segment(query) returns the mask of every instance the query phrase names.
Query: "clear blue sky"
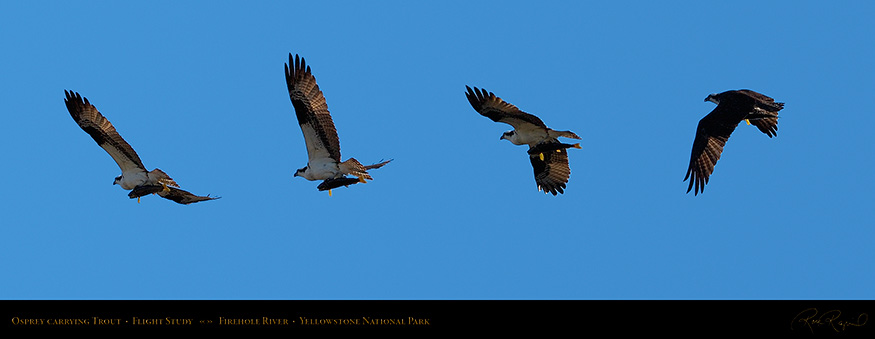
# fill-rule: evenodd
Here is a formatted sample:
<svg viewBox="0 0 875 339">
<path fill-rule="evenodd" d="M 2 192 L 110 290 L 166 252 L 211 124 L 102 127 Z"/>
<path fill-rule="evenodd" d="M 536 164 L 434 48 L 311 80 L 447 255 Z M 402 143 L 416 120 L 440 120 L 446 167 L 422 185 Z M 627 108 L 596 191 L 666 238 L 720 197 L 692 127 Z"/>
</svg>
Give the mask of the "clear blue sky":
<svg viewBox="0 0 875 339">
<path fill-rule="evenodd" d="M 872 2 L 738 1 L 715 4 L 697 2 L 430 2 L 148 2 L 6 2 L 0 6 L 0 85 L 4 106 L 0 247 L 0 299 L 875 299 L 873 193 L 872 99 L 875 88 L 875 8 Z M 326 97 L 341 139 L 342 155 L 370 163 L 392 158 L 393 163 L 372 172 L 374 181 L 335 190 L 332 197 L 293 173 L 308 160 L 284 81 L 283 64 L 291 51 L 305 57 Z M 557 128 L 580 134 L 583 148 L 569 150 L 572 173 L 566 194 L 556 197 L 538 193 L 525 149 L 498 138 L 510 127 L 477 115 L 464 97 L 465 84 L 485 88 Z M 785 103 L 777 137 L 770 139 L 751 126 L 740 125 L 730 139 L 703 195 L 686 194 L 685 174 L 697 122 L 715 107 L 703 99 L 710 93 L 743 88 L 756 90 Z M 184 206 L 150 195 L 139 204 L 112 182 L 121 170 L 69 116 L 63 102 L 65 89 L 79 92 L 97 106 L 139 154 L 147 168 L 161 168 L 190 192 L 223 196 L 220 200 Z"/>
</svg>

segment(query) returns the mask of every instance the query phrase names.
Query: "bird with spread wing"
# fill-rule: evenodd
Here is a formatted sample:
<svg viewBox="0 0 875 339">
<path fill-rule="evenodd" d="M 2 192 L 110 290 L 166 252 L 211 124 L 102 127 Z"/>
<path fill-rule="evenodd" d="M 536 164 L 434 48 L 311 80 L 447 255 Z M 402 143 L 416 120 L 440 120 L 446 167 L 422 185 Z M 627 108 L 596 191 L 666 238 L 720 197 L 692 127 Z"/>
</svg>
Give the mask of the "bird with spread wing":
<svg viewBox="0 0 875 339">
<path fill-rule="evenodd" d="M 97 144 L 107 152 L 120 167 L 122 174 L 114 179 L 113 185 L 119 184 L 124 190 L 131 190 L 129 198 L 137 198 L 139 203 L 141 196 L 153 193 L 181 204 L 188 204 L 201 201 L 218 199 L 220 197 L 198 196 L 186 191 L 179 189 L 179 185 L 163 171 L 157 168 L 148 172 L 139 157 L 132 147 L 120 136 L 112 124 L 85 98 L 78 93 L 65 90 L 65 103 L 69 112 L 76 123 L 88 134 L 94 139 Z"/>
<path fill-rule="evenodd" d="M 558 131 L 548 128 L 541 119 L 533 115 L 522 111 L 515 106 L 506 102 L 492 93 L 485 90 L 466 86 L 467 90 L 466 95 L 473 108 L 480 114 L 496 122 L 501 122 L 513 126 L 514 130 L 503 133 L 500 139 L 505 139 L 516 145 L 529 145 L 529 158 L 534 171 L 535 180 L 539 190 L 555 195 L 563 193 L 570 176 L 570 169 L 566 148 L 581 148 L 580 143 L 566 144 L 559 141 L 559 137 L 575 139 L 581 138 L 571 131 Z"/>
<path fill-rule="evenodd" d="M 299 176 L 311 181 L 324 180 L 316 187 L 320 191 L 328 190 L 330 196 L 333 188 L 359 183 L 363 183 L 373 179 L 367 171 L 379 168 L 393 160 L 384 161 L 371 165 L 363 165 L 353 157 L 341 162 L 339 138 L 335 126 L 328 110 L 326 101 L 310 69 L 306 64 L 304 58 L 289 53 L 289 63 L 285 65 L 285 72 L 288 91 L 297 119 L 302 130 L 308 155 L 308 162 L 306 167 L 297 170 L 294 176 Z M 346 177 L 350 174 L 356 178 Z"/>
<path fill-rule="evenodd" d="M 699 121 L 692 149 L 690 163 L 684 181 L 690 179 L 687 193 L 693 190 L 695 195 L 703 191 L 710 177 L 728 139 L 737 126 L 742 121 L 746 121 L 748 125 L 754 125 L 762 132 L 771 138 L 777 134 L 778 112 L 783 108 L 784 103 L 776 102 L 771 98 L 751 90 L 744 89 L 727 91 L 717 94 L 711 94 L 704 100 L 718 104 L 715 109 Z"/>
</svg>

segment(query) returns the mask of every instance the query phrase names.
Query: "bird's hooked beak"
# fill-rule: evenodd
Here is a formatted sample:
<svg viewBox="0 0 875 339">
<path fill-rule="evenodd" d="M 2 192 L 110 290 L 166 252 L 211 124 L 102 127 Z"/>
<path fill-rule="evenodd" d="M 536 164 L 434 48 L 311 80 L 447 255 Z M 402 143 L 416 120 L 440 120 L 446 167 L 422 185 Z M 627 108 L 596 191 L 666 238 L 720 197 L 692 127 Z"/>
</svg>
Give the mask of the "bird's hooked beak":
<svg viewBox="0 0 875 339">
<path fill-rule="evenodd" d="M 719 104 L 719 100 L 718 100 L 716 95 L 714 94 L 709 94 L 709 96 L 705 98 L 704 102 L 712 102 L 716 104 Z"/>
<path fill-rule="evenodd" d="M 303 177 L 303 174 L 309 166 L 309 162 L 308 165 L 303 168 L 297 169 L 293 176 L 294 177 Z"/>
</svg>

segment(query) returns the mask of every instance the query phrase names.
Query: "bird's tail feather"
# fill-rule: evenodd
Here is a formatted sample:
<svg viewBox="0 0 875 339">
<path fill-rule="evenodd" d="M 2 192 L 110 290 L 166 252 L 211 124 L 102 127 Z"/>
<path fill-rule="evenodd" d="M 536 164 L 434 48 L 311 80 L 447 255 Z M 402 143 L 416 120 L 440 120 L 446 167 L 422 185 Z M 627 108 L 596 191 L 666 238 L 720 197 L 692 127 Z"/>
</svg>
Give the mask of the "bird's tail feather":
<svg viewBox="0 0 875 339">
<path fill-rule="evenodd" d="M 163 171 L 157 168 L 149 172 L 148 176 L 156 182 L 172 187 L 179 188 L 179 185 Z"/>
<path fill-rule="evenodd" d="M 367 168 L 354 158 L 349 158 L 349 159 L 341 163 L 339 167 L 340 171 L 345 175 L 350 174 L 355 176 L 362 180 L 372 180 L 372 177 L 367 173 Z"/>
<path fill-rule="evenodd" d="M 550 137 L 555 138 L 562 137 L 574 139 L 581 139 L 579 136 L 574 133 L 570 131 L 561 131 L 549 130 L 548 133 Z"/>
</svg>

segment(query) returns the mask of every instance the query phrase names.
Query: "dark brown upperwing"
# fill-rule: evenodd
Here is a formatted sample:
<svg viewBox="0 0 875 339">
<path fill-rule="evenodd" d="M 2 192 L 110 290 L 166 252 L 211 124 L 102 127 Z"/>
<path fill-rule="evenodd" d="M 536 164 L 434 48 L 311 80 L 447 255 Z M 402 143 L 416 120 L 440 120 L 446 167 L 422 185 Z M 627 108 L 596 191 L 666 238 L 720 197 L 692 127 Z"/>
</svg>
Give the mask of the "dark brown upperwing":
<svg viewBox="0 0 875 339">
<path fill-rule="evenodd" d="M 339 139 L 335 126 L 328 110 L 326 101 L 323 94 L 319 88 L 309 66 L 306 66 L 305 60 L 297 55 L 293 58 L 290 52 L 289 57 L 289 63 L 284 65 L 288 91 L 299 123 L 304 130 L 306 124 L 313 129 L 330 157 L 339 163 L 341 157 Z M 308 153 L 312 159 L 316 150 L 311 148 L 308 142 Z"/>
</svg>

